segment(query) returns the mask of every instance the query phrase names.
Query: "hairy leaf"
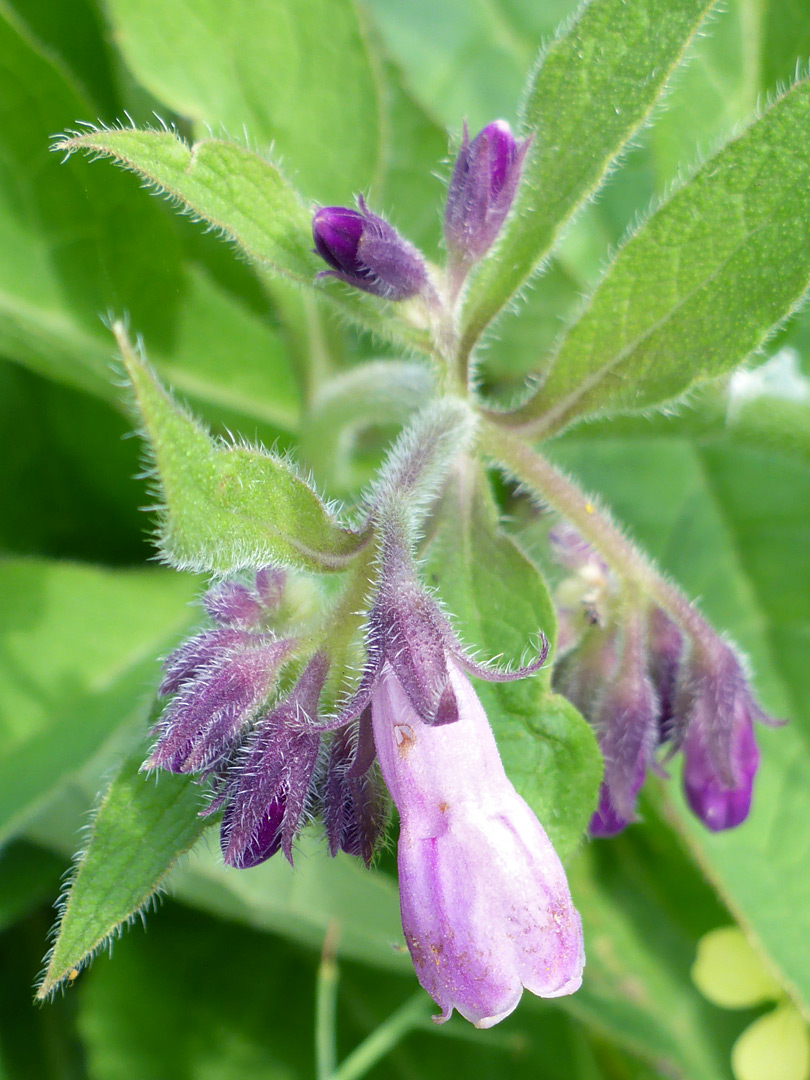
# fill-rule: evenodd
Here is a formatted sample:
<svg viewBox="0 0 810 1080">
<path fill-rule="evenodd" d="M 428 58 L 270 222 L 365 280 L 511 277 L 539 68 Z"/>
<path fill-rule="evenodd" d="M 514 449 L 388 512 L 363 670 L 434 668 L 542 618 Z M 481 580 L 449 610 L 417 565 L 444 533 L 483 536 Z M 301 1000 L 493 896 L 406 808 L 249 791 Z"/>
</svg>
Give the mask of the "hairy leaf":
<svg viewBox="0 0 810 1080">
<path fill-rule="evenodd" d="M 92 959 L 98 949 L 144 908 L 180 855 L 189 849 L 207 824 L 197 815 L 201 805 L 200 792 L 186 776 L 162 775 L 156 784 L 139 772 L 144 750 L 139 749 L 123 766 L 106 793 L 94 821 L 86 849 L 80 857 L 74 878 L 67 893 L 55 943 L 37 996 L 44 999 L 68 977 Z"/>
<path fill-rule="evenodd" d="M 363 542 L 360 536 L 340 526 L 310 486 L 298 475 L 290 462 L 261 449 L 215 442 L 198 422 L 172 400 L 143 360 L 132 349 L 121 323 L 114 328 L 154 462 L 163 502 L 160 512 L 160 548 L 166 560 L 181 568 L 222 572 L 280 561 L 311 570 L 341 570 Z"/>
<path fill-rule="evenodd" d="M 676 397 L 697 379 L 716 376 L 734 367 L 760 346 L 767 334 L 795 308 L 810 286 L 810 142 L 805 135 L 810 114 L 810 81 L 797 84 L 744 132 L 701 168 L 694 178 L 671 197 L 620 250 L 580 317 L 560 342 L 550 373 L 534 397 L 507 422 L 530 427 L 535 434 L 549 435 L 581 416 L 603 411 L 637 410 Z"/>
<path fill-rule="evenodd" d="M 53 148 L 69 155 L 80 149 L 109 157 L 125 168 L 131 170 L 174 199 L 186 210 L 211 224 L 241 248 L 251 259 L 299 284 L 312 285 L 325 264 L 312 253 L 311 213 L 274 163 L 243 147 L 216 139 L 206 139 L 190 145 L 171 131 L 123 129 L 94 129 L 87 132 L 58 138 Z M 427 348 L 427 333 L 393 312 L 386 319 L 382 302 L 330 278 L 318 282 L 318 290 L 349 317 L 385 337 L 397 336 L 415 347 Z"/>
<path fill-rule="evenodd" d="M 513 212 L 498 243 L 471 286 L 464 313 L 463 348 L 469 353 L 483 329 L 523 284 L 554 245 L 563 225 L 596 192 L 614 161 L 646 119 L 713 0 L 594 0 L 583 7 L 578 19 L 544 51 L 528 86 L 522 113 L 523 127 L 533 138 Z"/>
</svg>

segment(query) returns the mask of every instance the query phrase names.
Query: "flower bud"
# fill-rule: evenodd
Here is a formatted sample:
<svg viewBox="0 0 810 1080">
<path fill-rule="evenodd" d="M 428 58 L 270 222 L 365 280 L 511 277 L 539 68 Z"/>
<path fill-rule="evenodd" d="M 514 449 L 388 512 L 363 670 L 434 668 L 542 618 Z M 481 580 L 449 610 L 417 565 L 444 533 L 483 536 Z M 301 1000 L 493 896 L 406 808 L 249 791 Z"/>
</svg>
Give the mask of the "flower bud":
<svg viewBox="0 0 810 1080">
<path fill-rule="evenodd" d="M 495 239 L 513 203 L 530 140 L 516 141 L 508 124 L 501 119 L 488 124 L 470 143 L 465 123 L 462 143 L 452 174 L 446 203 L 444 229 L 446 246 L 453 262 L 467 267 L 483 256 Z"/>
<path fill-rule="evenodd" d="M 652 607 L 648 624 L 649 673 L 659 701 L 659 742 L 666 742 L 671 736 L 673 724 L 673 713 L 679 667 L 684 648 L 683 636 L 675 623 L 659 607 Z"/>
<path fill-rule="evenodd" d="M 209 589 L 203 600 L 204 607 L 212 620 L 221 626 L 254 631 L 263 629 L 267 617 L 280 605 L 287 577 L 283 570 L 272 567 L 264 567 L 257 572 L 251 586 L 232 580 L 223 581 Z"/>
<path fill-rule="evenodd" d="M 222 800 L 227 803 L 221 830 L 221 842 L 225 863 L 240 868 L 252 866 L 282 850 L 291 863 L 293 842 L 309 809 L 320 745 L 320 735 L 315 725 L 319 697 L 329 665 L 324 654 L 316 654 L 310 661 L 287 699 L 259 720 L 225 778 Z"/>
<path fill-rule="evenodd" d="M 371 696 L 374 736 L 382 773 L 401 817 L 398 860 L 403 930 L 419 980 L 443 1010 L 439 1021 L 448 1019 L 454 1008 L 478 1027 L 490 1027 L 515 1010 L 524 988 L 547 998 L 573 993 L 580 985 L 584 961 L 581 923 L 570 896 L 564 870 L 540 823 L 506 777 L 483 707 L 455 659 L 448 660 L 449 678 L 459 715 L 456 723 L 439 726 L 424 723 L 390 664 L 386 664 Z"/>
<path fill-rule="evenodd" d="M 383 219 L 369 211 L 361 195 L 358 199 L 359 210 L 343 207 L 323 207 L 315 213 L 312 227 L 316 253 L 333 269 L 320 273 L 318 277 L 331 276 L 384 299 L 399 301 L 408 299 L 425 290 L 428 284 L 427 268 L 420 253 Z"/>
<path fill-rule="evenodd" d="M 388 817 L 387 806 L 377 770 L 372 768 L 375 756 L 370 710 L 366 710 L 360 718 L 359 725 L 351 725 L 336 733 L 331 745 L 324 784 L 323 801 L 323 815 L 330 856 L 334 856 L 341 850 L 351 855 L 361 857 L 368 867 L 383 834 Z"/>
<path fill-rule="evenodd" d="M 719 831 L 739 825 L 749 814 L 754 779 L 759 758 L 753 732 L 753 721 L 769 722 L 768 718 L 754 700 L 746 677 L 732 648 L 716 636 L 692 643 L 690 654 L 682 665 L 674 706 L 674 736 L 680 743 L 684 756 L 683 783 L 687 800 L 694 813 L 713 831 Z"/>
<path fill-rule="evenodd" d="M 248 641 L 217 653 L 183 682 L 155 727 L 157 742 L 144 768 L 163 768 L 180 773 L 208 772 L 216 766 L 238 741 L 246 723 L 267 697 L 282 665 L 289 657 L 294 643 L 290 640 L 275 640 L 265 635 L 247 635 Z"/>
<path fill-rule="evenodd" d="M 635 818 L 636 800 L 658 741 L 658 701 L 651 682 L 645 671 L 645 653 L 633 645 L 631 655 L 623 655 L 617 677 L 605 686 L 598 707 L 595 726 L 604 761 L 604 777 L 600 791 L 599 805 L 590 822 L 590 831 L 593 836 L 610 836 L 620 831 Z"/>
</svg>

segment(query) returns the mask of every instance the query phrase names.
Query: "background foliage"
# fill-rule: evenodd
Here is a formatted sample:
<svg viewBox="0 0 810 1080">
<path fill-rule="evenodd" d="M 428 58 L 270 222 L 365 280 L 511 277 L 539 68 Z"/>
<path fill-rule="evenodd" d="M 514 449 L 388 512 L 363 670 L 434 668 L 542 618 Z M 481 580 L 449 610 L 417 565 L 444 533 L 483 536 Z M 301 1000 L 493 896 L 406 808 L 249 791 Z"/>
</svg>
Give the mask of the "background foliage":
<svg viewBox="0 0 810 1080">
<path fill-rule="evenodd" d="M 173 122 L 187 136 L 226 136 L 263 150 L 269 142 L 305 197 L 340 203 L 362 187 L 429 256 L 436 256 L 448 140 L 465 115 L 473 131 L 498 114 L 511 119 L 538 45 L 573 8 L 571 2 L 351 0 L 181 0 L 0 0 L 0 498 L 0 965 L 0 1074 L 13 1078 L 294 1078 L 312 1073 L 312 1006 L 320 943 L 332 921 L 340 922 L 340 1050 L 347 1053 L 416 988 L 401 941 L 390 856 L 372 873 L 303 852 L 296 873 L 274 862 L 243 873 L 226 872 L 205 839 L 171 872 L 168 901 L 81 976 L 50 1006 L 30 1004 L 57 896 L 99 791 L 143 733 L 160 657 L 194 625 L 200 580 L 152 565 L 138 448 L 110 364 L 114 345 L 100 315 L 126 312 L 160 374 L 218 431 L 302 449 L 328 493 L 352 488 L 378 459 L 389 428 L 362 428 L 349 462 L 324 450 L 344 419 L 317 391 L 325 378 L 382 353 L 378 344 L 284 285 L 264 279 L 215 236 L 143 192 L 135 176 L 73 156 L 62 168 L 48 150 L 48 137 L 81 121 Z M 589 964 L 582 992 L 554 1004 L 530 999 L 495 1032 L 482 1034 L 455 1020 L 437 1032 L 426 1019 L 370 1076 L 529 1076 L 726 1078 L 733 1041 L 758 1013 L 723 1010 L 704 999 L 689 975 L 699 939 L 712 928 L 735 921 L 804 1016 L 810 1016 L 810 451 L 810 322 L 799 314 L 767 345 L 768 367 L 701 391 L 674 414 L 604 420 L 573 428 L 550 444 L 554 458 L 604 498 L 631 533 L 750 654 L 765 707 L 792 723 L 760 734 L 763 762 L 752 819 L 735 832 L 710 837 L 683 812 L 674 786 L 650 785 L 642 824 L 614 841 L 581 846 L 569 863 L 572 888 L 585 922 Z M 731 0 L 693 46 L 652 126 L 639 135 L 601 196 L 571 226 L 515 319 L 503 319 L 485 357 L 485 386 L 507 397 L 542 358 L 630 223 L 793 74 L 810 49 L 810 15 L 800 1 Z M 543 523 L 509 503 L 523 551 L 539 557 Z M 774 198 L 790 199 L 792 161 L 768 179 Z M 746 311 L 769 284 L 745 279 L 735 302 Z M 107 863 L 138 853 L 110 837 Z M 482 622 L 473 607 L 459 613 L 465 629 Z M 361 298 L 356 317 L 374 318 Z"/>
</svg>

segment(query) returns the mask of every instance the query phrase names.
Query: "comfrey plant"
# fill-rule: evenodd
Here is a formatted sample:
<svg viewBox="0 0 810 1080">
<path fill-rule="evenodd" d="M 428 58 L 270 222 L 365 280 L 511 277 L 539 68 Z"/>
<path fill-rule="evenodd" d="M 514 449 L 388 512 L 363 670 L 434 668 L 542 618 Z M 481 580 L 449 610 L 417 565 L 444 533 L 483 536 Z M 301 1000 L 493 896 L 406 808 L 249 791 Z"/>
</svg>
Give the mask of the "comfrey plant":
<svg viewBox="0 0 810 1080">
<path fill-rule="evenodd" d="M 158 715 L 143 770 L 182 773 L 209 792 L 203 822 L 218 821 L 225 863 L 242 870 L 277 856 L 293 862 L 304 829 L 321 827 L 330 856 L 346 853 L 373 864 L 396 810 L 399 832 L 397 860 L 404 936 L 419 979 L 447 1019 L 453 1010 L 483 1028 L 514 1010 L 525 987 L 542 998 L 572 994 L 583 980 L 584 936 L 563 866 L 586 833 L 605 838 L 640 820 L 637 797 L 648 776 L 680 767 L 687 805 L 711 831 L 737 827 L 751 811 L 758 760 L 754 723 L 766 721 L 740 653 L 618 527 L 606 510 L 555 466 L 540 443 L 585 417 L 661 406 L 744 360 L 806 292 L 810 258 L 791 255 L 792 230 L 775 219 L 784 173 L 800 169 L 791 157 L 774 165 L 774 133 L 798 128 L 810 107 L 808 85 L 796 85 L 658 207 L 622 246 L 589 299 L 516 402 L 488 397 L 479 378 L 482 338 L 499 318 L 520 318 L 510 303 L 544 265 L 567 223 L 638 131 L 709 5 L 675 5 L 639 71 L 627 72 L 628 48 L 610 75 L 632 87 L 622 109 L 607 108 L 585 78 L 566 81 L 595 32 L 620 39 L 628 4 L 593 2 L 550 47 L 530 78 L 518 137 L 498 119 L 470 138 L 465 124 L 451 169 L 444 213 L 445 267 L 434 266 L 358 193 L 355 206 L 305 204 L 274 164 L 234 144 L 209 138 L 191 148 L 169 131 L 96 130 L 62 139 L 58 147 L 111 156 L 222 230 L 270 273 L 286 275 L 331 309 L 409 354 L 406 360 L 374 358 L 314 390 L 308 405 L 311 428 L 335 405 L 337 457 L 366 422 L 398 421 L 402 430 L 364 491 L 345 505 L 324 502 L 294 458 L 215 439 L 168 395 L 119 322 L 114 327 L 150 451 L 160 498 L 159 546 L 166 562 L 216 578 L 203 600 L 209 623 L 165 659 Z M 552 598 L 541 567 L 548 562 L 500 513 L 509 498 L 543 519 L 548 552 L 558 565 Z M 785 271 L 765 294 L 741 294 L 763 243 L 783 246 Z M 278 291 L 277 301 L 301 317 L 300 296 Z M 637 304 L 634 291 L 642 278 L 659 284 Z M 699 222 L 723 222 L 709 244 Z"/>
</svg>

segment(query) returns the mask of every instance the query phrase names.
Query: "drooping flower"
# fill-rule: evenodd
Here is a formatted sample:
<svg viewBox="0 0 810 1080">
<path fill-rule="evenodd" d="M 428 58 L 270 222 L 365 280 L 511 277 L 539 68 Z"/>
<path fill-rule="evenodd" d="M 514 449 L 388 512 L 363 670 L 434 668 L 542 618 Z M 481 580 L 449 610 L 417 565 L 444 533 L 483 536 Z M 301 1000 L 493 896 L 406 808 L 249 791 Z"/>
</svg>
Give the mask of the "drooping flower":
<svg viewBox="0 0 810 1080">
<path fill-rule="evenodd" d="M 232 580 L 215 586 L 204 597 L 204 606 L 217 625 L 187 640 L 166 659 L 159 694 L 173 696 L 153 730 L 157 740 L 143 768 L 163 768 L 180 773 L 206 773 L 215 769 L 238 743 L 247 724 L 267 698 L 283 665 L 288 661 L 297 644 L 293 638 L 278 638 L 264 626 L 283 590 L 282 572 L 269 569 L 258 571 L 253 588 Z"/>
<path fill-rule="evenodd" d="M 313 810 L 314 778 L 321 742 L 316 723 L 319 696 L 328 670 L 328 659 L 319 652 L 310 661 L 289 695 L 258 720 L 225 777 L 217 805 L 225 804 L 221 830 L 221 844 L 225 862 L 239 868 L 254 866 L 281 850 L 291 863 L 293 842 L 307 814 Z"/>
<path fill-rule="evenodd" d="M 646 644 L 639 618 L 630 616 L 620 646 L 620 657 L 615 675 L 601 689 L 596 710 L 595 729 L 604 761 L 604 775 L 600 791 L 599 804 L 589 824 L 593 836 L 608 836 L 616 834 L 635 818 L 636 801 L 658 742 L 660 704 L 648 674 Z"/>
<path fill-rule="evenodd" d="M 617 592 L 618 582 L 590 546 L 571 528 L 563 526 L 550 532 L 555 559 L 573 573 L 557 591 L 557 600 L 568 631 L 568 647 L 555 667 L 554 686 L 575 704 L 595 728 L 606 765 L 598 806 L 590 825 L 592 836 L 613 835 L 634 819 L 635 798 L 648 767 L 655 767 L 655 746 L 669 745 L 667 757 L 683 751 L 683 782 L 689 808 L 713 831 L 731 828 L 743 822 L 749 813 L 759 756 L 754 736 L 753 722 L 773 723 L 756 703 L 747 677 L 733 649 L 698 616 L 686 621 L 690 629 L 679 628 L 670 616 L 655 604 L 648 604 L 642 633 L 637 633 L 631 654 L 627 654 L 627 618 L 639 620 L 638 610 L 629 615 Z"/>
<path fill-rule="evenodd" d="M 312 226 L 316 253 L 326 261 L 331 269 L 320 273 L 318 277 L 331 276 L 384 299 L 401 302 L 426 290 L 429 280 L 426 266 L 421 254 L 387 222 L 367 208 L 362 196 L 358 196 L 358 210 L 337 206 L 323 207 L 315 213 Z"/>
<path fill-rule="evenodd" d="M 331 726 L 343 725 L 370 710 L 376 751 L 382 774 L 400 816 L 399 865 L 403 928 L 419 979 L 441 1007 L 443 1020 L 455 1009 L 482 1028 L 494 1024 L 514 1009 L 524 988 L 550 997 L 573 992 L 580 984 L 583 961 L 581 929 L 562 867 L 540 823 L 506 777 L 485 713 L 464 672 L 499 681 L 525 677 L 540 668 L 548 649 L 544 638 L 540 656 L 529 666 L 510 673 L 479 664 L 466 654 L 435 600 L 419 585 L 404 544 L 390 543 L 383 552 L 381 582 L 369 616 L 366 668 L 357 691 Z M 358 772 L 369 752 L 357 746 Z"/>
<path fill-rule="evenodd" d="M 348 725 L 336 733 L 331 745 L 325 775 L 322 799 L 324 823 L 330 855 L 335 856 L 340 851 L 362 858 L 368 867 L 371 862 L 388 820 L 388 804 L 376 770 L 373 766 L 376 754 L 371 723 L 371 713 L 368 707 L 360 717 L 358 723 Z"/>
<path fill-rule="evenodd" d="M 456 705 L 457 721 L 434 726 L 425 722 L 391 664 L 386 662 L 371 694 L 374 736 L 382 772 L 400 816 L 398 859 L 402 921 L 406 940 L 420 982 L 441 1008 L 440 1022 L 448 1019 L 454 1008 L 478 1027 L 490 1027 L 515 1010 L 524 987 L 545 998 L 572 993 L 580 986 L 584 959 L 581 927 L 560 861 L 539 822 L 507 778 L 485 712 L 455 657 L 448 660 L 448 682 Z"/>
<path fill-rule="evenodd" d="M 759 756 L 753 730 L 753 721 L 772 722 L 755 701 L 739 660 L 729 645 L 715 637 L 694 643 L 682 666 L 673 709 L 673 736 L 684 755 L 683 783 L 687 800 L 694 813 L 713 831 L 731 828 L 744 821 L 750 810 L 754 777 L 758 766 Z"/>
<path fill-rule="evenodd" d="M 516 141 L 507 122 L 498 119 L 484 127 L 471 142 L 464 124 L 462 144 L 455 162 L 447 197 L 444 226 L 445 240 L 452 262 L 468 266 L 483 256 L 495 239 L 512 205 L 517 189 L 530 139 Z"/>
</svg>

